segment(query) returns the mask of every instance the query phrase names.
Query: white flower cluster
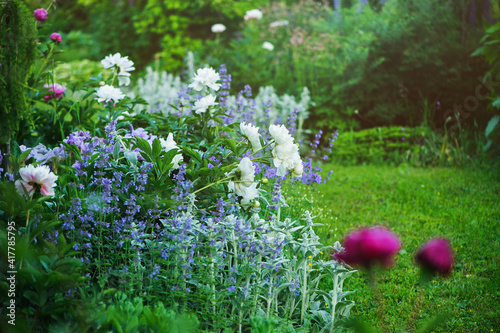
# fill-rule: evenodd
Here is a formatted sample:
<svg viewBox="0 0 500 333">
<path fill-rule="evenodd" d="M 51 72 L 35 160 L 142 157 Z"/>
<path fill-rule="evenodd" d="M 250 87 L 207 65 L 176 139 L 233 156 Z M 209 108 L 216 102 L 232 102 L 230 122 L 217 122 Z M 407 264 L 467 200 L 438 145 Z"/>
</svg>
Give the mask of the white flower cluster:
<svg viewBox="0 0 500 333">
<path fill-rule="evenodd" d="M 303 164 L 299 154 L 298 146 L 293 143 L 293 138 L 286 127 L 282 125 L 270 125 L 269 130 L 270 134 L 276 142 L 272 150 L 274 167 L 277 167 L 277 176 L 285 176 L 288 170 L 293 170 L 293 176 L 299 177 L 302 176 L 303 170 Z"/>
<path fill-rule="evenodd" d="M 273 51 L 274 49 L 274 45 L 271 43 L 266 41 L 266 42 L 263 43 L 262 48 L 263 48 L 269 51 Z"/>
<path fill-rule="evenodd" d="M 222 24 L 218 23 L 213 25 L 212 24 L 211 31 L 214 33 L 221 33 L 225 31 L 226 29 L 226 27 Z"/>
<path fill-rule="evenodd" d="M 258 9 L 255 9 L 247 11 L 244 17 L 244 20 L 247 21 L 253 19 L 261 20 L 263 16 L 263 12 Z"/>
</svg>

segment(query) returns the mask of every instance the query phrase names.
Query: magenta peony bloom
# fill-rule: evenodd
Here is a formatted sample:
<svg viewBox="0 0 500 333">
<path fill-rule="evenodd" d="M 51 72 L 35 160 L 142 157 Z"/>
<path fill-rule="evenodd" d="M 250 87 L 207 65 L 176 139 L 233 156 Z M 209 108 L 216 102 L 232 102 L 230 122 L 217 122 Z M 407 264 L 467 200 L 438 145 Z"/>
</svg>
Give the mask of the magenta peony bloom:
<svg viewBox="0 0 500 333">
<path fill-rule="evenodd" d="M 50 171 L 49 167 L 44 165 L 35 167 L 33 165 L 29 165 L 19 170 L 22 179 L 15 182 L 15 185 L 17 189 L 21 194 L 25 194 L 25 190 L 30 197 L 38 188 L 43 196 L 51 196 L 53 197 L 55 193 L 53 188 L 56 186 L 56 181 L 58 177 L 54 173 Z"/>
<path fill-rule="evenodd" d="M 55 43 L 61 43 L 62 41 L 62 39 L 59 33 L 55 33 L 55 32 L 51 34 L 50 39 Z"/>
<path fill-rule="evenodd" d="M 38 22 L 42 22 L 48 19 L 47 14 L 48 16 L 48 12 L 45 9 L 41 8 L 40 9 L 36 9 L 33 14 L 33 15 Z"/>
<path fill-rule="evenodd" d="M 47 101 L 53 98 L 58 98 L 62 97 L 66 89 L 65 87 L 57 83 L 54 83 L 54 85 L 50 85 L 46 84 L 45 83 L 44 88 L 49 88 L 48 91 L 50 92 L 54 92 L 54 94 L 52 94 L 44 96 L 45 101 Z"/>
<path fill-rule="evenodd" d="M 416 256 L 416 261 L 423 269 L 428 271 L 433 274 L 449 275 L 451 271 L 454 261 L 453 255 L 453 251 L 448 240 L 444 239 L 433 239 L 425 244 L 418 252 Z"/>
<path fill-rule="evenodd" d="M 363 228 L 349 234 L 344 241 L 344 250 L 333 254 L 333 257 L 339 261 L 344 262 L 350 265 L 359 265 L 369 269 L 373 264 L 378 263 L 387 268 L 392 265 L 394 256 L 398 251 L 401 245 L 399 238 L 387 229 L 380 227 Z"/>
</svg>

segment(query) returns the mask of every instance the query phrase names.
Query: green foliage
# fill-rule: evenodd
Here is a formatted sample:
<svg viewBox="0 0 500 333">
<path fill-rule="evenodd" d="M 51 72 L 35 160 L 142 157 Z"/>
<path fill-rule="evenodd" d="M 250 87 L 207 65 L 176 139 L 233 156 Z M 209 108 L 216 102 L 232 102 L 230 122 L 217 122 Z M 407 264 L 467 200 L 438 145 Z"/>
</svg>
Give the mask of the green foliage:
<svg viewBox="0 0 500 333">
<path fill-rule="evenodd" d="M 196 315 L 180 314 L 171 309 L 166 309 L 162 303 L 158 302 L 153 306 L 147 305 L 143 305 L 143 301 L 140 297 L 136 297 L 131 300 L 122 292 L 116 293 L 112 304 L 107 306 L 101 305 L 95 315 L 94 324 L 97 331 L 108 332 L 108 331 L 128 333 L 137 332 L 144 332 L 187 333 L 196 332 L 199 325 Z"/>
<path fill-rule="evenodd" d="M 181 69 L 187 50 L 200 49 L 205 40 L 211 39 L 214 35 L 210 29 L 213 24 L 222 23 L 231 30 L 235 30 L 242 19 L 246 10 L 252 9 L 264 4 L 262 0 L 257 1 L 203 0 L 190 1 L 176 0 L 147 0 L 143 10 L 134 17 L 134 25 L 138 33 L 143 33 L 147 31 L 151 31 L 161 36 L 161 46 L 162 68 L 169 71 Z"/>
<path fill-rule="evenodd" d="M 69 297 L 69 293 L 82 285 L 86 278 L 82 275 L 83 263 L 74 257 L 73 244 L 68 244 L 64 236 L 58 232 L 60 224 L 57 220 L 57 213 L 52 209 L 55 205 L 53 201 L 46 198 L 35 197 L 28 201 L 16 190 L 12 182 L 1 180 L 0 185 L 0 210 L 2 217 L 0 224 L 0 264 L 1 268 L 0 277 L 0 290 L 3 295 L 12 295 L 2 298 L 2 310 L 0 314 L 5 318 L 8 312 L 7 307 L 11 299 L 15 300 L 16 311 L 15 320 L 16 326 L 12 327 L 3 321 L 1 326 L 3 331 L 28 332 L 46 332 L 51 328 L 65 323 L 72 325 L 73 329 L 78 330 L 79 323 L 83 321 L 80 310 L 82 302 L 76 298 Z M 26 158 L 27 154 L 23 154 L 18 159 L 11 161 L 11 165 L 15 167 Z M 14 276 L 15 282 L 15 290 L 9 289 L 9 279 Z M 30 213 L 36 216 L 31 221 Z"/>
<path fill-rule="evenodd" d="M 228 71 L 242 84 L 249 84 L 254 88 L 261 86 L 263 81 L 271 83 L 279 93 L 297 94 L 303 86 L 307 86 L 316 105 L 308 125 L 325 129 L 337 128 L 343 130 L 398 124 L 409 126 L 420 125 L 425 119 L 439 127 L 443 125 L 442 113 L 436 113 L 432 119 L 425 118 L 421 100 L 440 101 L 442 110 L 448 109 L 474 92 L 477 77 L 485 70 L 485 62 L 468 56 L 478 44 L 480 30 L 464 20 L 468 7 L 461 3 L 445 4 L 440 0 L 418 1 L 389 0 L 377 11 L 366 5 L 361 11 L 356 4 L 349 8 L 343 8 L 340 17 L 327 6 L 311 0 L 292 3 L 287 6 L 280 3 L 273 3 L 263 9 L 263 20 L 246 22 L 243 28 L 243 36 L 232 38 L 228 52 L 220 51 L 218 43 L 208 44 L 207 61 L 211 63 L 227 63 Z M 266 40 L 276 46 L 272 52 L 262 49 L 262 45 Z M 485 115 L 478 111 L 474 116 L 481 124 L 485 122 Z M 273 27 L 269 24 L 286 19 L 289 24 Z M 356 109 L 362 117 L 357 119 L 353 117 Z M 234 86 L 238 91 L 243 86 Z M 467 121 L 473 125 L 472 117 Z"/>
<path fill-rule="evenodd" d="M 406 161 L 410 163 L 418 166 L 430 164 L 433 160 L 435 156 L 430 154 L 425 155 L 426 145 L 426 138 L 430 138 L 432 134 L 428 128 L 424 127 L 410 128 L 412 127 L 378 127 L 359 131 L 351 131 L 341 132 L 338 138 L 335 142 L 332 152 L 333 161 L 337 163 L 350 165 L 363 164 L 393 164 L 398 165 Z"/>
<path fill-rule="evenodd" d="M 481 41 L 481 46 L 472 54 L 476 56 L 483 56 L 486 61 L 490 66 L 489 70 L 486 73 L 486 79 L 491 78 L 497 82 L 500 78 L 500 58 L 499 54 L 500 50 L 500 22 L 486 28 L 485 33 Z M 490 108 L 493 112 L 494 116 L 490 120 L 486 126 L 485 131 L 485 137 L 487 141 L 483 149 L 493 157 L 500 155 L 500 133 L 498 124 L 500 105 L 500 94 L 498 90 L 495 90 L 490 98 Z"/>
<path fill-rule="evenodd" d="M 19 121 L 25 114 L 27 110 L 25 90 L 30 69 L 35 57 L 35 40 L 36 34 L 35 21 L 31 13 L 23 2 L 19 0 L 13 0 L 1 5 L 0 6 L 0 119 L 2 119 L 0 126 L 0 149 L 9 152 L 11 147 L 8 147 L 10 139 L 16 135 L 19 129 Z"/>
<path fill-rule="evenodd" d="M 78 60 L 67 62 L 60 63 L 55 66 L 54 71 L 56 74 L 59 82 L 63 82 L 69 87 L 79 87 L 87 83 L 92 76 L 96 76 L 103 71 L 103 65 L 99 62 L 85 59 L 83 60 Z M 103 81 L 110 79 L 111 76 L 110 73 L 103 73 Z"/>
</svg>

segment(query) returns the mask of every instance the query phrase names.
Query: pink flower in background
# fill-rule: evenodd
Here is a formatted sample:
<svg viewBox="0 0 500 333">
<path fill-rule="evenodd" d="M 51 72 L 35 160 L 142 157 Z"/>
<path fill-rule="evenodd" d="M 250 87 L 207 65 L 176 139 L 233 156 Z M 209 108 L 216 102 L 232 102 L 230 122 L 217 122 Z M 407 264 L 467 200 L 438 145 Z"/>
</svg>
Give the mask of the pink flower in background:
<svg viewBox="0 0 500 333">
<path fill-rule="evenodd" d="M 61 43 L 62 41 L 62 39 L 59 33 L 54 33 L 56 32 L 52 33 L 50 37 L 51 41 L 53 41 L 55 43 Z"/>
<path fill-rule="evenodd" d="M 44 96 L 44 100 L 47 101 L 53 98 L 58 98 L 62 97 L 66 89 L 65 87 L 57 83 L 52 84 L 54 85 L 45 84 L 44 87 L 44 88 L 48 88 L 49 93 L 50 92 L 53 92 L 53 94 L 48 95 Z"/>
<path fill-rule="evenodd" d="M 418 252 L 416 256 L 416 260 L 419 265 L 426 270 L 433 274 L 438 273 L 436 274 L 448 275 L 450 274 L 454 261 L 453 256 L 453 252 L 448 240 L 444 239 L 433 239 L 425 244 Z"/>
<path fill-rule="evenodd" d="M 281 26 L 289 25 L 289 21 L 287 20 L 280 20 L 278 21 L 277 21 L 270 23 L 270 27 L 273 28 Z"/>
<path fill-rule="evenodd" d="M 255 9 L 247 11 L 244 17 L 245 22 L 246 21 L 251 19 L 255 19 L 259 20 L 262 19 L 263 13 L 258 9 Z"/>
<path fill-rule="evenodd" d="M 339 261 L 344 262 L 350 265 L 359 265 L 369 269 L 373 264 L 378 263 L 385 267 L 391 266 L 393 262 L 393 258 L 399 249 L 401 245 L 399 238 L 387 229 L 380 227 L 363 228 L 348 234 L 344 242 L 344 249 L 333 254 L 333 257 Z"/>
<path fill-rule="evenodd" d="M 33 15 L 38 22 L 42 22 L 48 19 L 47 14 L 48 16 L 48 12 L 45 9 L 41 8 L 40 9 L 36 9 L 33 14 Z"/>
<path fill-rule="evenodd" d="M 54 196 L 54 188 L 56 185 L 56 181 L 58 177 L 52 172 L 50 171 L 49 167 L 45 165 L 41 166 L 34 167 L 33 165 L 29 165 L 19 170 L 22 179 L 15 182 L 15 186 L 19 193 L 24 194 L 26 192 L 30 197 L 35 191 L 39 190 L 43 196 Z"/>
</svg>

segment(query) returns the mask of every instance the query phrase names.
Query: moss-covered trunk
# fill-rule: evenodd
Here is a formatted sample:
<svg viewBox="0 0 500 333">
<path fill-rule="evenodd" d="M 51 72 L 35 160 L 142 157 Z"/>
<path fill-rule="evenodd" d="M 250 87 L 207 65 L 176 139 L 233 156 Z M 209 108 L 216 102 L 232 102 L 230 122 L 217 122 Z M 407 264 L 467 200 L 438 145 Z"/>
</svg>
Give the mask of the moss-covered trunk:
<svg viewBox="0 0 500 333">
<path fill-rule="evenodd" d="M 21 0 L 10 0 L 0 6 L 0 150 L 4 153 L 10 154 L 10 140 L 16 135 L 19 130 L 19 121 L 27 111 L 26 96 L 26 87 L 31 65 L 35 56 L 35 42 L 36 32 L 35 21 L 31 12 Z M 7 158 L 2 162 L 6 163 Z"/>
</svg>

